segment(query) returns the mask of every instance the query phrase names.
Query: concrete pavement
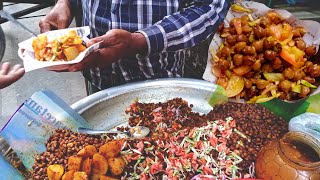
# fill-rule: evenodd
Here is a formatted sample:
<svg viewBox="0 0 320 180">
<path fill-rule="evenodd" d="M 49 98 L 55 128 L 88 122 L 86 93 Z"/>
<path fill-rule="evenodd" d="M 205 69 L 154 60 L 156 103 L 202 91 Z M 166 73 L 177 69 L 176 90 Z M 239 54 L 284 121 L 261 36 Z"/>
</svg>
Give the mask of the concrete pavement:
<svg viewBox="0 0 320 180">
<path fill-rule="evenodd" d="M 8 87 L 0 90 L 0 129 L 7 121 L 19 106 L 35 92 L 44 89 L 50 89 L 70 105 L 86 96 L 85 84 L 81 73 L 59 73 L 47 71 L 42 69 L 26 73 L 19 81 Z M 31 37 L 30 35 L 10 22 L 8 22 L 1 25 L 6 36 L 6 47 L 5 54 L 1 62 L 9 61 L 13 64 L 22 63 L 22 62 L 17 53 L 18 49 L 18 43 Z M 41 17 L 34 18 L 22 19 L 19 21 L 35 32 L 39 32 L 38 23 Z M 20 4 L 16 5 L 10 6 L 3 8 L 11 13 L 12 13 L 31 5 L 29 4 Z M 45 14 L 51 9 L 48 8 L 29 15 L 40 15 Z"/>
</svg>

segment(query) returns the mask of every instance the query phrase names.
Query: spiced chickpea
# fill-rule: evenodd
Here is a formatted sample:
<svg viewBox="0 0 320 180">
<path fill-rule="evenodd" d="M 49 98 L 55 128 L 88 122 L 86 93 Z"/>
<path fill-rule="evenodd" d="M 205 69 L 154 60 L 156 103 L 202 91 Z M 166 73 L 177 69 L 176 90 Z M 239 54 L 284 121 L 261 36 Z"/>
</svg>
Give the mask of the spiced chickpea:
<svg viewBox="0 0 320 180">
<path fill-rule="evenodd" d="M 306 75 L 303 70 L 299 69 L 300 70 L 296 70 L 294 74 L 293 81 L 297 81 L 303 79 Z"/>
<path fill-rule="evenodd" d="M 255 26 L 257 27 L 254 27 L 254 33 L 257 38 L 260 39 L 264 38 L 266 35 L 266 30 L 263 28 L 259 26 Z"/>
<path fill-rule="evenodd" d="M 263 16 L 261 17 L 260 26 L 263 28 L 265 28 L 271 25 L 272 22 L 271 21 L 268 17 Z"/>
<path fill-rule="evenodd" d="M 315 78 L 309 77 L 311 76 L 307 76 L 303 78 L 305 80 L 312 84 L 315 83 Z"/>
<path fill-rule="evenodd" d="M 283 18 L 277 13 L 274 11 L 269 11 L 266 15 L 270 20 L 272 22 L 275 24 L 279 24 L 279 23 L 283 22 Z"/>
<path fill-rule="evenodd" d="M 308 96 L 310 92 L 310 88 L 305 86 L 302 86 L 301 89 L 301 91 L 298 96 L 302 98 L 307 97 Z"/>
<path fill-rule="evenodd" d="M 276 59 L 278 55 L 275 51 L 271 50 L 266 50 L 264 54 L 264 58 L 267 60 L 272 61 Z"/>
<path fill-rule="evenodd" d="M 270 82 L 266 80 L 261 79 L 257 79 L 256 81 L 256 85 L 258 89 L 265 89 L 267 86 L 268 84 L 269 86 Z"/>
<path fill-rule="evenodd" d="M 315 65 L 309 67 L 308 70 L 309 73 L 311 77 L 316 78 L 320 76 L 320 66 L 317 65 L 317 64 L 313 64 Z"/>
<path fill-rule="evenodd" d="M 236 35 L 236 38 L 237 42 L 246 42 L 247 43 L 248 42 L 248 38 L 243 34 L 239 34 L 241 35 Z"/>
<path fill-rule="evenodd" d="M 245 81 L 244 86 L 245 88 L 250 89 L 252 86 L 252 81 L 249 79 L 244 79 L 244 83 Z"/>
<path fill-rule="evenodd" d="M 300 40 L 295 42 L 296 43 L 296 47 L 302 50 L 305 50 L 306 48 L 306 44 L 303 40 Z"/>
<path fill-rule="evenodd" d="M 244 25 L 248 24 L 249 20 L 250 20 L 248 16 L 249 15 L 244 15 L 242 16 L 241 17 L 241 24 Z"/>
<path fill-rule="evenodd" d="M 277 70 L 281 68 L 282 66 L 282 62 L 280 58 L 276 57 L 272 64 L 272 67 Z"/>
<path fill-rule="evenodd" d="M 313 46 L 310 46 L 306 47 L 305 52 L 307 56 L 312 56 L 316 54 L 316 47 L 312 45 Z"/>
<path fill-rule="evenodd" d="M 259 41 L 254 41 L 252 44 L 253 48 L 254 46 L 257 53 L 258 53 L 262 51 L 263 49 L 263 40 L 257 40 Z"/>
<path fill-rule="evenodd" d="M 301 35 L 299 29 L 295 28 L 294 27 L 292 31 L 294 39 L 296 37 L 301 37 Z"/>
<path fill-rule="evenodd" d="M 233 57 L 233 61 L 236 66 L 238 66 L 242 65 L 243 61 L 243 55 L 241 54 L 235 54 Z"/>
<path fill-rule="evenodd" d="M 234 49 L 238 52 L 241 52 L 246 45 L 246 43 L 244 42 L 239 42 L 234 45 Z"/>
<path fill-rule="evenodd" d="M 253 56 L 243 56 L 243 64 L 246 65 L 251 66 L 255 61 L 255 57 Z"/>
<path fill-rule="evenodd" d="M 268 73 L 273 72 L 273 69 L 271 64 L 263 64 L 262 68 L 262 72 Z"/>
<path fill-rule="evenodd" d="M 225 57 L 229 57 L 232 53 L 232 49 L 226 46 L 224 46 L 221 50 L 221 55 Z"/>
<path fill-rule="evenodd" d="M 245 46 L 242 51 L 243 53 L 247 55 L 251 55 L 251 56 L 256 54 L 256 51 L 254 47 L 252 46 Z"/>
<path fill-rule="evenodd" d="M 288 93 L 290 91 L 291 87 L 291 82 L 288 80 L 284 80 L 280 82 L 279 86 L 280 90 L 286 93 Z"/>
<path fill-rule="evenodd" d="M 226 38 L 226 42 L 231 46 L 235 45 L 237 41 L 236 36 L 234 35 L 228 35 Z"/>
<path fill-rule="evenodd" d="M 252 66 L 252 69 L 256 71 L 260 71 L 262 65 L 261 64 L 261 60 L 258 60 L 254 62 Z"/>
<path fill-rule="evenodd" d="M 221 33 L 223 32 L 223 30 L 225 27 L 224 23 L 221 23 L 218 27 L 218 32 Z"/>
<path fill-rule="evenodd" d="M 249 25 L 250 24 L 245 24 L 247 25 L 242 25 L 242 33 L 246 35 L 249 35 L 247 34 L 251 33 L 252 29 Z"/>
<path fill-rule="evenodd" d="M 290 68 L 285 68 L 285 70 L 283 72 L 283 76 L 287 79 L 292 79 L 295 75 L 294 71 Z"/>
<path fill-rule="evenodd" d="M 274 45 L 274 42 L 272 41 L 270 41 L 266 39 L 264 39 L 263 44 L 264 49 L 269 50 L 267 49 L 272 49 Z"/>
</svg>

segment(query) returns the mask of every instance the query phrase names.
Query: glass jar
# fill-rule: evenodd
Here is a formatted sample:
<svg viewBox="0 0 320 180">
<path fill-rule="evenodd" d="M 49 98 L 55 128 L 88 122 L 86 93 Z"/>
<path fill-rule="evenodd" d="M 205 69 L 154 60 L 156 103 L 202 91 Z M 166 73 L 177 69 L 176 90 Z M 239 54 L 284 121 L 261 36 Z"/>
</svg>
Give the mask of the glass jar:
<svg viewBox="0 0 320 180">
<path fill-rule="evenodd" d="M 320 180 L 320 142 L 315 138 L 307 134 L 299 132 L 288 132 L 279 140 L 270 141 L 265 145 L 261 149 L 258 154 L 255 168 L 257 177 L 266 180 L 270 179 L 275 180 L 302 180 L 306 179 L 311 180 Z"/>
</svg>

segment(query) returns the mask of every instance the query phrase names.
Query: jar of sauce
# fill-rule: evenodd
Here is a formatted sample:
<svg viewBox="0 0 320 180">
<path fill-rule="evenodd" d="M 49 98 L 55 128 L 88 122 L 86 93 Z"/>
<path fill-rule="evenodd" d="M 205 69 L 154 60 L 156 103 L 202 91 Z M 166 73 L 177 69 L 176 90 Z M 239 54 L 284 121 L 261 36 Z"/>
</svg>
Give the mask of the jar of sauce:
<svg viewBox="0 0 320 180">
<path fill-rule="evenodd" d="M 279 140 L 271 141 L 262 147 L 258 154 L 255 168 L 257 177 L 266 180 L 272 179 L 273 180 L 302 180 L 306 179 L 311 180 L 320 180 L 320 142 L 315 138 L 307 134 L 299 132 L 288 132 Z"/>
</svg>

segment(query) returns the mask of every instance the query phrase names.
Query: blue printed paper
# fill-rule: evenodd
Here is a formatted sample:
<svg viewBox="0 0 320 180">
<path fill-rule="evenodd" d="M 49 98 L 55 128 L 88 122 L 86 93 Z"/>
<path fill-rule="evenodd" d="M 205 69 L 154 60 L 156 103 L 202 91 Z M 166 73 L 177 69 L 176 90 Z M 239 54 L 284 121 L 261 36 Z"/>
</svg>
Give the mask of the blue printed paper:
<svg viewBox="0 0 320 180">
<path fill-rule="evenodd" d="M 46 150 L 45 144 L 50 136 L 54 131 L 56 129 L 66 128 L 75 131 L 79 127 L 90 127 L 86 120 L 85 120 L 67 104 L 52 92 L 48 90 L 45 90 L 34 93 L 15 113 L 3 128 L 1 131 L 1 136 L 3 136 L 22 161 L 29 171 L 34 163 L 34 156 Z"/>
</svg>

